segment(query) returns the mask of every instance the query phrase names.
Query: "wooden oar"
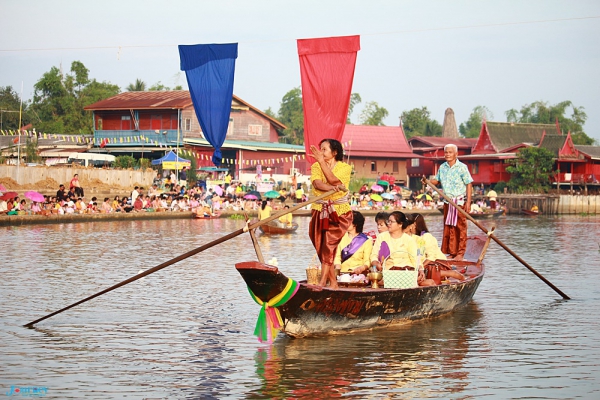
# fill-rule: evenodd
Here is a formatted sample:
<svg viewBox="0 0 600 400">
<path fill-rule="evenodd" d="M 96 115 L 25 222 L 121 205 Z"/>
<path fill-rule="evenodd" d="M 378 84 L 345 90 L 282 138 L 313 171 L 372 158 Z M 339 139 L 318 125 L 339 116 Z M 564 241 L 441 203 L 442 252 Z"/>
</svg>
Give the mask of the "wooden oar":
<svg viewBox="0 0 600 400">
<path fill-rule="evenodd" d="M 457 205 L 446 195 L 442 192 L 434 185 L 423 176 L 423 182 L 429 186 L 441 196 L 452 206 L 453 206 L 480 229 L 485 233 L 523 265 L 527 268 L 550 287 L 565 299 L 570 299 L 570 297 L 568 296 L 555 286 L 520 257 L 509 248 L 493 234 L 493 230 L 488 232 L 488 229 L 478 223 L 472 216 Z"/>
<path fill-rule="evenodd" d="M 92 299 L 116 289 L 162 269 L 192 256 L 201 252 L 231 239 L 243 233 L 247 230 L 251 231 L 256 228 L 273 220 L 277 219 L 283 215 L 290 213 L 315 202 L 336 193 L 334 189 L 306 202 L 297 205 L 274 214 L 267 218 L 254 223 L 242 228 L 211 242 L 197 248 L 145 271 L 88 297 L 47 315 L 34 321 L 27 323 L 24 326 L 32 329 L 35 324 Z"/>
</svg>

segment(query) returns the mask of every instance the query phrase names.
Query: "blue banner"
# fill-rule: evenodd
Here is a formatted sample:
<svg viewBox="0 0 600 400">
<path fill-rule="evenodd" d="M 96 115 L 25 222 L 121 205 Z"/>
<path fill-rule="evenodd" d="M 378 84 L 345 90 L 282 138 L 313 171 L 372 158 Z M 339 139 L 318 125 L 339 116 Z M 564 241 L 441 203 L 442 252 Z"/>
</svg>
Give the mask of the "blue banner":
<svg viewBox="0 0 600 400">
<path fill-rule="evenodd" d="M 221 149 L 228 130 L 233 92 L 235 61 L 237 57 L 237 43 L 229 44 L 179 45 L 181 65 L 181 70 L 185 71 L 191 96 L 196 114 L 205 137 L 215 150 L 212 157 L 212 161 L 217 167 L 221 165 L 222 156 Z"/>
</svg>

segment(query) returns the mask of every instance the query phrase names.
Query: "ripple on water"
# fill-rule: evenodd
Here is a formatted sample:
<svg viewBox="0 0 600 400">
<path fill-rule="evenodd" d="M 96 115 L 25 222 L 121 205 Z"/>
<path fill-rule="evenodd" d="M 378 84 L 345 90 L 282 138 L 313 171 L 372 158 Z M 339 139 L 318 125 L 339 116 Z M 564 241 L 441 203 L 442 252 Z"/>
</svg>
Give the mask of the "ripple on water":
<svg viewBox="0 0 600 400">
<path fill-rule="evenodd" d="M 351 396 L 373 398 L 389 396 L 404 398 L 462 398 L 490 396 L 504 398 L 593 398 L 598 396 L 600 347 L 597 311 L 600 301 L 600 291 L 591 278 L 600 273 L 600 255 L 596 238 L 600 237 L 599 217 L 530 218 L 514 217 L 498 220 L 497 236 L 526 261 L 574 299 L 566 302 L 496 244 L 491 244 L 486 261 L 486 276 L 473 302 L 450 316 L 388 329 L 337 336 L 296 340 L 280 335 L 272 346 L 259 344 L 252 335 L 258 308 L 250 299 L 245 286 L 232 265 L 242 260 L 255 258 L 249 237 L 243 235 L 38 324 L 34 331 L 21 325 L 240 228 L 244 223 L 232 220 L 191 221 L 183 220 L 114 222 L 9 228 L 0 232 L 1 254 L 12 261 L 0 266 L 0 357 L 2 361 L 0 382 L 7 390 L 11 385 L 46 386 L 55 398 L 212 398 L 233 397 L 270 398 Z M 305 233 L 309 219 L 299 218 L 299 234 L 268 237 L 259 234 L 259 242 L 266 259 L 277 257 L 281 271 L 299 280 L 315 253 Z M 441 218 L 429 217 L 429 226 L 438 238 Z M 369 218 L 366 230 L 376 228 Z"/>
</svg>

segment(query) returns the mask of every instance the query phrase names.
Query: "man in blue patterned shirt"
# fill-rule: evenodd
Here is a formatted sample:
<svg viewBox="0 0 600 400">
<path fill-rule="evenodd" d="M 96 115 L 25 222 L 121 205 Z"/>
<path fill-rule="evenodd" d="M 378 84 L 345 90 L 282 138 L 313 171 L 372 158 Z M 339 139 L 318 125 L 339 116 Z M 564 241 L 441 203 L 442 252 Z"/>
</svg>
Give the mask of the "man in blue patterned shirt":
<svg viewBox="0 0 600 400">
<path fill-rule="evenodd" d="M 457 159 L 458 151 L 457 146 L 453 144 L 449 144 L 444 147 L 444 157 L 446 162 L 441 165 L 434 179 L 431 179 L 431 183 L 437 186 L 441 184 L 444 191 L 457 205 L 462 207 L 466 212 L 470 211 L 472 191 L 472 184 L 473 180 L 466 165 Z M 451 258 L 457 261 L 462 261 L 466 250 L 467 234 L 467 221 L 466 217 L 452 206 L 446 203 L 444 206 L 444 229 L 441 250 Z"/>
</svg>

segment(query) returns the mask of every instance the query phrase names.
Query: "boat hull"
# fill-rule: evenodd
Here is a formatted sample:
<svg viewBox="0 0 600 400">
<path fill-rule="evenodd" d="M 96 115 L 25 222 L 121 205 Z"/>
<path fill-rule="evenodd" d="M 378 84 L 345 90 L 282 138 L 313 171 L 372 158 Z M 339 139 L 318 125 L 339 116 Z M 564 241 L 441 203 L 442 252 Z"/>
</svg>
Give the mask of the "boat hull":
<svg viewBox="0 0 600 400">
<path fill-rule="evenodd" d="M 291 233 L 295 232 L 298 228 L 298 224 L 293 222 L 291 227 L 283 227 L 277 226 L 274 224 L 269 223 L 264 225 L 259 226 L 259 228 L 263 233 L 270 234 L 282 234 Z"/>
<path fill-rule="evenodd" d="M 290 336 L 297 337 L 338 334 L 406 323 L 415 320 L 434 317 L 449 313 L 467 304 L 473 297 L 484 276 L 483 264 L 477 265 L 475 261 L 454 262 L 458 269 L 467 268 L 465 281 L 428 287 L 420 287 L 407 289 L 343 288 L 335 290 L 308 284 L 301 280 L 297 293 L 285 304 L 279 307 L 284 324 L 284 332 Z M 254 294 L 262 300 L 267 301 L 284 290 L 288 278 L 275 267 L 253 261 L 236 264 L 236 267 Z"/>
<path fill-rule="evenodd" d="M 503 215 L 504 211 L 502 210 L 498 210 L 493 212 L 477 213 L 471 213 L 469 214 L 472 218 L 477 219 L 496 219 Z"/>
<path fill-rule="evenodd" d="M 522 209 L 521 212 L 526 215 L 535 216 L 539 215 L 539 212 L 529 210 L 525 209 Z"/>
</svg>

